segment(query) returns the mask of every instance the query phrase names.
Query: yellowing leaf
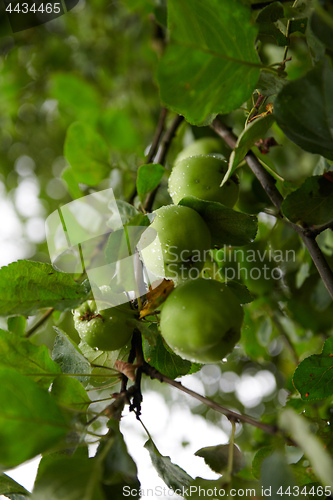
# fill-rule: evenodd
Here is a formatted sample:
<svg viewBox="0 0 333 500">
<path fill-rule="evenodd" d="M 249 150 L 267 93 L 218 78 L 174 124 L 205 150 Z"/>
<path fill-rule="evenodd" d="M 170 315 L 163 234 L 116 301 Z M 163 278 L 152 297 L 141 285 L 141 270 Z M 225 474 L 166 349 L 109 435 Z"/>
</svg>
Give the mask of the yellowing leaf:
<svg viewBox="0 0 333 500">
<path fill-rule="evenodd" d="M 150 290 L 147 294 L 147 300 L 144 305 L 144 306 L 140 312 L 140 318 L 144 317 L 151 314 L 153 312 L 165 301 L 168 296 L 172 291 L 174 287 L 174 284 L 172 280 L 168 280 L 164 279 L 162 283 L 155 288 L 153 290 L 150 286 Z"/>
</svg>

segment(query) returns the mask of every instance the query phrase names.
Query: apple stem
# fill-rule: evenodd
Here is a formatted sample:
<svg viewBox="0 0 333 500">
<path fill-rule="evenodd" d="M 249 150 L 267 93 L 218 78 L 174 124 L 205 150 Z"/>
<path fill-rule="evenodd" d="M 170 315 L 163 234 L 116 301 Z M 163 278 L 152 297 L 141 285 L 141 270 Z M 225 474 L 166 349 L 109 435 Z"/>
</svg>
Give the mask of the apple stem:
<svg viewBox="0 0 333 500">
<path fill-rule="evenodd" d="M 229 419 L 231 423 L 232 427 L 231 436 L 230 435 L 229 446 L 228 463 L 227 468 L 226 475 L 228 478 L 228 482 L 230 482 L 232 475 L 233 469 L 233 465 L 234 445 L 234 441 L 236 429 L 236 421 L 233 419 Z"/>
</svg>

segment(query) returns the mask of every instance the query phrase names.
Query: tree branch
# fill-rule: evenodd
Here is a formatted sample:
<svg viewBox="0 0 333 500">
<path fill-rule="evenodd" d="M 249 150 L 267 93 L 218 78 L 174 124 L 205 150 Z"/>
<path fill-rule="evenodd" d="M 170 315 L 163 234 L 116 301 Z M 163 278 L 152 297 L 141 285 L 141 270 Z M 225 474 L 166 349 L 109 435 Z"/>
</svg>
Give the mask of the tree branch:
<svg viewBox="0 0 333 500">
<path fill-rule="evenodd" d="M 172 140 L 176 134 L 177 130 L 184 119 L 184 117 L 180 115 L 177 115 L 174 119 L 170 127 L 166 132 L 163 138 L 160 150 L 157 155 L 155 159 L 155 162 L 164 165 L 167 153 L 168 153 Z"/>
<path fill-rule="evenodd" d="M 165 121 L 167 116 L 167 110 L 166 108 L 162 108 L 159 119 L 155 134 L 147 159 L 147 163 L 151 163 L 153 160 L 157 152 L 164 129 L 165 125 Z"/>
<path fill-rule="evenodd" d="M 147 165 L 152 162 L 157 152 L 164 129 L 165 125 L 165 121 L 167 116 L 167 109 L 162 107 L 160 114 L 158 122 L 153 140 L 146 161 Z M 129 203 L 133 204 L 135 198 L 137 194 L 136 185 L 129 199 Z"/>
<path fill-rule="evenodd" d="M 325 224 L 319 226 L 315 226 L 307 228 L 307 235 L 316 237 L 321 233 L 326 230 L 329 229 L 333 230 L 333 220 Z"/>
<path fill-rule="evenodd" d="M 275 207 L 280 211 L 283 200 L 282 196 L 276 187 L 275 180 L 266 170 L 261 164 L 254 154 L 250 151 L 244 158 L 250 168 L 259 181 Z M 228 127 L 217 118 L 211 123 L 211 128 L 229 145 L 231 149 L 235 148 L 238 139 Z"/>
<path fill-rule="evenodd" d="M 278 209 L 278 216 L 282 217 L 285 222 L 297 232 L 303 241 L 328 291 L 333 299 L 333 273 L 327 262 L 323 253 L 314 238 L 320 233 L 313 233 L 309 235 L 309 228 L 303 227 L 292 223 L 284 218 L 281 213 L 281 207 L 284 200 L 281 194 L 278 190 L 275 184 L 275 179 L 266 171 L 257 158 L 251 150 L 245 157 L 246 162 L 259 181 L 275 207 Z M 217 118 L 211 123 L 211 128 L 234 150 L 238 138 L 233 134 L 231 130 Z"/>
<path fill-rule="evenodd" d="M 257 421 L 246 415 L 243 415 L 228 409 L 217 403 L 209 399 L 182 385 L 181 382 L 176 381 L 164 375 L 154 368 L 145 362 L 141 370 L 152 379 L 155 379 L 174 387 L 196 399 L 207 406 L 233 420 L 247 423 L 260 429 L 268 433 L 275 435 L 279 434 L 279 431 L 277 427 Z"/>
<path fill-rule="evenodd" d="M 184 119 L 182 115 L 177 115 L 173 121 L 170 127 L 165 134 L 162 141 L 160 149 L 155 159 L 155 163 L 160 163 L 158 164 L 164 165 L 166 157 L 170 147 L 172 140 L 175 135 L 178 128 Z M 144 209 L 149 212 L 151 211 L 158 189 L 158 187 L 148 195 L 144 205 Z"/>
<path fill-rule="evenodd" d="M 29 330 L 25 333 L 25 337 L 28 338 L 52 315 L 53 311 L 54 313 L 54 308 L 49 308 L 44 314 Z"/>
<path fill-rule="evenodd" d="M 333 300 L 333 272 L 326 260 L 324 255 L 314 237 L 309 237 L 306 233 L 306 229 L 298 228 L 302 231 L 297 231 L 304 243 L 324 283 Z"/>
</svg>

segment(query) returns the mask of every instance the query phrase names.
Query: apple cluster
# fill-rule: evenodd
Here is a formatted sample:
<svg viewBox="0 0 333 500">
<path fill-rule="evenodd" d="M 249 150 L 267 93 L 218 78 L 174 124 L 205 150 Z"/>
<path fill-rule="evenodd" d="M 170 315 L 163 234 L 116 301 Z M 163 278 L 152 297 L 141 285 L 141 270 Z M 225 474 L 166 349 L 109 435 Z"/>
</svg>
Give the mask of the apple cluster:
<svg viewBox="0 0 333 500">
<path fill-rule="evenodd" d="M 217 202 L 232 208 L 238 199 L 238 179 L 234 175 L 221 187 L 222 180 L 227 170 L 227 162 L 221 154 L 219 143 L 215 139 L 205 138 L 194 142 L 177 157 L 169 179 L 169 192 L 174 204 L 163 206 L 154 212 L 155 217 L 151 225 L 157 236 L 153 242 L 141 250 L 141 256 L 147 269 L 158 277 L 164 277 L 174 280 L 176 287 L 162 305 L 160 319 L 160 330 L 165 341 L 174 352 L 186 359 L 201 363 L 216 363 L 232 350 L 239 339 L 244 313 L 237 298 L 227 285 L 213 279 L 206 279 L 200 274 L 212 244 L 211 233 L 203 218 L 197 211 L 179 203 L 183 198 L 191 196 L 204 200 Z M 88 301 L 74 312 L 74 324 L 82 340 L 92 347 L 102 350 L 116 350 L 122 348 L 131 339 L 136 323 L 128 303 L 129 311 L 115 307 L 104 309 L 98 313 L 95 301 Z"/>
<path fill-rule="evenodd" d="M 239 339 L 244 315 L 241 305 L 229 287 L 218 281 L 198 276 L 204 265 L 207 253 L 211 248 L 211 234 L 203 218 L 193 209 L 179 204 L 184 197 L 192 196 L 204 200 L 217 202 L 232 208 L 237 201 L 239 189 L 237 177 L 233 176 L 220 188 L 221 183 L 227 170 L 228 164 L 218 149 L 218 141 L 208 138 L 196 141 L 189 146 L 177 158 L 169 178 L 169 192 L 174 204 L 161 207 L 156 211 L 151 227 L 156 231 L 158 238 L 141 252 L 147 268 L 157 276 L 164 276 L 174 281 L 177 286 L 162 306 L 160 326 L 162 336 L 171 349 L 183 358 L 200 363 L 216 363 L 232 350 Z M 159 250 L 158 244 L 162 249 L 162 254 Z M 190 279 L 196 275 L 198 279 Z"/>
</svg>

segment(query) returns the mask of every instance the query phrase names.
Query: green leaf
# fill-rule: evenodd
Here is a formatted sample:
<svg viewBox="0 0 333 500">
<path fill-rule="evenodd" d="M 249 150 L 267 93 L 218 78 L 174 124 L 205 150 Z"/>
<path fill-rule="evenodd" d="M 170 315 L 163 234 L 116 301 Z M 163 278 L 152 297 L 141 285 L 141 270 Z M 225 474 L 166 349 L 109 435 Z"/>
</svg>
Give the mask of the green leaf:
<svg viewBox="0 0 333 500">
<path fill-rule="evenodd" d="M 325 343 L 321 354 L 312 355 L 304 359 L 297 367 L 293 377 L 293 382 L 296 389 L 300 392 L 302 399 L 307 401 L 320 399 L 324 399 L 333 394 L 333 337 L 330 337 Z"/>
<path fill-rule="evenodd" d="M 201 200 L 192 196 L 189 196 L 182 199 L 178 204 L 187 206 L 197 211 L 204 220 L 210 230 L 212 238 L 212 243 L 214 246 L 221 247 L 225 245 L 240 246 L 245 245 L 253 241 L 256 235 L 258 227 L 257 217 L 238 212 L 219 203 Z"/>
<path fill-rule="evenodd" d="M 303 451 L 312 465 L 312 468 L 323 485 L 333 487 L 333 480 L 332 476 L 333 464 L 333 460 L 325 446 L 312 432 L 310 423 L 304 417 L 299 415 L 293 410 L 288 408 L 280 414 L 279 421 L 279 425 L 281 429 L 289 433 L 292 438 Z"/>
<path fill-rule="evenodd" d="M 76 410 L 77 412 L 82 411 L 86 411 L 90 404 L 90 400 L 88 395 L 86 391 L 80 382 L 75 378 L 70 377 L 66 376 L 60 376 L 55 379 L 52 386 L 51 394 L 59 406 Z"/>
<path fill-rule="evenodd" d="M 215 472 L 219 474 L 223 474 L 226 470 L 228 465 L 229 454 L 229 450 L 230 444 L 221 445 L 206 447 L 199 449 L 194 455 L 204 458 L 205 463 Z M 245 467 L 245 463 L 244 456 L 236 445 L 233 445 L 233 474 L 235 474 Z"/>
<path fill-rule="evenodd" d="M 251 359 L 260 362 L 266 361 L 270 359 L 267 352 L 267 346 L 262 345 L 258 334 L 263 331 L 265 326 L 266 318 L 262 317 L 257 318 L 253 313 L 251 314 L 249 310 L 245 308 L 244 327 L 244 332 L 246 332 L 242 339 L 242 346 L 247 356 Z M 257 308 L 255 301 L 251 306 L 251 308 Z"/>
<path fill-rule="evenodd" d="M 317 479 L 311 467 L 307 467 L 307 462 L 303 460 L 301 458 L 298 463 L 290 465 L 290 470 L 291 468 L 292 473 L 296 480 L 298 485 L 304 485 L 317 482 Z M 321 498 L 319 494 L 317 498 Z M 309 492 L 309 487 L 308 490 Z"/>
<path fill-rule="evenodd" d="M 65 167 L 61 174 L 61 179 L 65 182 L 67 189 L 73 200 L 77 199 L 83 196 L 83 194 L 79 186 L 79 182 L 75 179 L 72 168 L 70 166 L 66 166 L 68 167 Z"/>
<path fill-rule="evenodd" d="M 67 433 L 68 429 L 62 413 L 48 392 L 39 387 L 33 380 L 8 367 L 4 368 L 0 367 L 0 440 L 1 444 L 0 467 L 11 468 L 49 449 L 58 443 Z"/>
<path fill-rule="evenodd" d="M 137 214 L 127 223 L 122 227 L 112 232 L 109 237 L 105 250 L 105 256 L 108 263 L 116 262 L 126 258 L 135 253 L 137 245 L 143 233 L 150 224 L 149 218 L 143 214 Z"/>
<path fill-rule="evenodd" d="M 276 94 L 281 91 L 283 87 L 287 82 L 285 78 L 286 75 L 282 74 L 278 74 L 272 73 L 266 71 L 262 71 L 260 75 L 258 83 L 256 88 L 262 95 L 269 96 Z"/>
<path fill-rule="evenodd" d="M 156 324 L 148 323 L 144 321 L 137 321 L 137 327 L 141 333 L 144 340 L 146 340 L 150 346 L 154 347 L 156 346 L 157 338 L 159 337 L 159 333 L 158 328 Z"/>
<path fill-rule="evenodd" d="M 297 486 L 294 478 L 283 454 L 279 452 L 274 452 L 273 454 L 263 460 L 261 468 L 261 483 L 262 489 L 266 492 L 266 496 L 273 500 L 280 500 L 289 498 L 288 494 L 282 494 L 287 490 L 288 486 L 293 492 L 293 486 Z M 280 487 L 281 488 L 282 493 L 278 493 Z"/>
<path fill-rule="evenodd" d="M 87 297 L 90 290 L 86 282 L 82 284 L 76 283 L 71 275 L 55 271 L 53 267 L 49 264 L 24 260 L 20 260 L 0 269 L 0 315 L 7 316 L 18 314 L 25 315 L 32 315 L 37 313 L 39 309 L 47 307 L 52 307 L 57 310 L 69 310 L 78 307 Z"/>
<path fill-rule="evenodd" d="M 333 95 L 331 91 L 333 84 L 333 72 L 330 64 L 327 60 L 320 63 L 303 77 L 287 84 L 278 95 L 275 101 L 274 108 L 274 113 L 277 123 L 289 139 L 305 150 L 314 153 L 319 154 L 329 159 L 333 160 Z"/>
<path fill-rule="evenodd" d="M 90 384 L 101 386 L 105 383 L 110 384 L 110 379 L 112 379 L 115 386 L 119 381 L 119 372 L 116 370 L 112 371 L 114 368 L 116 360 L 121 360 L 128 355 L 130 347 L 126 346 L 120 350 L 112 351 L 98 351 L 82 341 L 79 345 L 80 350 L 84 356 L 89 362 L 100 366 L 102 368 L 93 368 L 91 372 Z"/>
<path fill-rule="evenodd" d="M 235 498 L 240 498 L 243 494 L 236 494 L 239 492 L 244 492 L 248 498 L 259 498 L 260 494 L 260 489 L 257 481 L 245 479 L 238 476 L 234 476 L 230 479 L 223 476 L 216 480 L 210 480 L 197 477 L 194 479 L 185 493 L 185 497 L 194 500 L 202 500 L 202 498 L 211 498 L 215 500 L 235 495 Z"/>
<path fill-rule="evenodd" d="M 236 281 L 230 280 L 226 281 L 226 286 L 229 287 L 236 296 L 241 304 L 246 304 L 252 302 L 254 299 L 254 297 L 250 292 L 246 286 Z"/>
<path fill-rule="evenodd" d="M 282 205 L 282 212 L 293 222 L 301 221 L 310 226 L 324 224 L 333 220 L 333 183 L 323 176 L 314 176 L 307 179 L 300 188 L 288 195 L 285 199 Z"/>
<path fill-rule="evenodd" d="M 101 482 L 102 474 L 102 462 L 95 458 L 67 457 L 58 456 L 50 460 L 41 459 L 39 468 L 31 500 L 106 500 L 102 492 Z"/>
<path fill-rule="evenodd" d="M 225 492 L 218 496 L 222 499 L 222 495 L 227 494 L 226 489 L 230 486 L 226 482 L 225 478 L 221 477 L 217 480 L 205 479 L 201 477 L 197 477 L 191 482 L 190 487 L 186 492 L 185 490 L 185 497 L 194 500 L 200 500 L 203 498 L 209 498 L 214 491 L 219 492 Z M 211 497 L 214 499 L 215 497 Z"/>
<path fill-rule="evenodd" d="M 76 181 L 91 186 L 96 186 L 109 175 L 111 167 L 109 163 L 109 150 L 107 145 L 103 138 L 91 127 L 85 123 L 75 122 L 68 128 L 64 148 L 64 154 L 72 168 L 72 172 Z"/>
<path fill-rule="evenodd" d="M 319 159 L 314 169 L 313 174 L 314 175 L 321 175 L 331 170 L 332 169 L 330 164 L 327 160 L 327 159 L 323 157 L 319 157 Z"/>
<path fill-rule="evenodd" d="M 191 370 L 191 362 L 183 359 L 179 356 L 173 353 L 167 346 L 159 334 L 156 338 L 156 345 L 152 346 L 146 340 L 144 343 L 144 350 L 145 358 L 149 363 L 149 364 L 168 377 L 174 379 L 180 376 L 186 375 Z"/>
<path fill-rule="evenodd" d="M 260 23 L 259 28 L 259 35 L 258 35 L 260 39 L 262 38 L 271 37 L 278 46 L 282 46 L 289 45 L 289 43 L 288 39 L 285 34 L 282 30 L 282 23 L 277 22 L 275 23 L 267 23 L 263 22 L 265 23 Z"/>
<path fill-rule="evenodd" d="M 15 481 L 10 477 L 5 474 L 1 473 L 3 474 L 0 474 L 0 495 L 4 495 L 8 496 L 8 494 L 15 495 L 24 495 L 24 499 L 25 498 L 30 496 L 30 494 L 25 488 Z"/>
<path fill-rule="evenodd" d="M 77 119 L 79 118 L 86 119 L 90 121 L 95 118 L 98 114 L 100 106 L 100 98 L 94 87 L 86 81 L 87 80 L 77 75 L 66 73 L 54 73 L 51 78 L 51 96 L 59 101 L 60 107 Z"/>
<path fill-rule="evenodd" d="M 270 114 L 256 118 L 248 124 L 238 138 L 235 149 L 231 153 L 228 166 L 228 169 L 221 184 L 221 186 L 229 179 L 248 152 L 255 144 L 259 139 L 263 138 L 266 133 L 275 121 L 275 117 L 271 114 Z"/>
<path fill-rule="evenodd" d="M 275 1 L 267 5 L 262 9 L 260 11 L 256 19 L 257 24 L 258 23 L 264 23 L 268 22 L 272 23 L 277 21 L 279 19 L 284 17 L 284 11 L 282 3 L 278 1 Z"/>
<path fill-rule="evenodd" d="M 123 229 L 123 226 L 128 223 L 138 215 L 142 215 L 134 206 L 122 200 L 115 200 L 117 207 L 116 219 L 114 220 L 111 215 L 111 221 L 108 223 L 113 230 L 119 229 Z M 121 220 L 121 225 L 117 225 L 117 221 L 119 221 L 119 215 Z"/>
<path fill-rule="evenodd" d="M 41 386 L 47 389 L 56 376 L 57 373 L 61 373 L 59 366 L 51 359 L 47 347 L 44 345 L 37 346 L 31 343 L 28 339 L 0 330 L 0 353 L 1 351 L 0 364 L 1 368 L 6 367 L 10 367 L 14 368 L 23 374 L 29 375 L 32 379 Z"/>
<path fill-rule="evenodd" d="M 298 33 L 305 34 L 306 32 L 308 22 L 308 18 L 304 17 L 302 18 L 294 19 L 290 19 L 289 32 L 290 35 L 294 33 Z"/>
<path fill-rule="evenodd" d="M 173 464 L 170 459 L 170 457 L 162 456 L 151 439 L 149 439 L 144 446 L 149 452 L 152 463 L 161 479 L 165 482 L 167 486 L 173 490 L 181 489 L 185 487 L 189 486 L 193 479 L 182 469 L 177 465 Z"/>
<path fill-rule="evenodd" d="M 259 27 L 259 38 L 266 37 L 270 37 L 280 46 L 289 45 L 289 41 L 285 34 L 285 30 L 283 30 L 281 25 L 278 23 L 279 19 L 285 17 L 283 6 L 280 2 L 273 2 L 260 10 L 258 15 L 256 21 Z"/>
<path fill-rule="evenodd" d="M 108 435 L 108 440 L 101 443 L 96 454 L 96 458 L 103 456 L 104 467 L 103 478 L 103 483 L 110 485 L 115 485 L 121 483 L 122 485 L 129 484 L 133 487 L 139 488 L 140 484 L 137 478 L 137 468 L 135 462 L 128 452 L 127 447 L 122 434 L 119 429 L 119 421 L 117 420 L 110 419 L 108 423 L 109 430 Z"/>
<path fill-rule="evenodd" d="M 15 316 L 8 318 L 7 322 L 8 330 L 9 331 L 15 334 L 19 335 L 23 335 L 25 331 L 27 321 L 26 317 L 22 316 Z"/>
<path fill-rule="evenodd" d="M 159 164 L 155 164 L 151 163 L 151 164 L 142 165 L 138 170 L 136 183 L 138 195 L 141 202 L 143 203 L 145 198 L 147 194 L 154 190 L 159 184 L 164 174 L 165 170 L 163 166 Z"/>
<path fill-rule="evenodd" d="M 317 38 L 328 48 L 332 50 L 333 48 L 333 13 L 331 10 L 331 15 L 326 11 L 320 11 L 318 12 L 314 11 L 310 19 L 310 23 L 311 29 Z"/>
<path fill-rule="evenodd" d="M 185 117 L 190 124 L 203 125 L 211 121 L 218 113 L 225 114 L 239 107 L 251 94 L 258 80 L 260 63 L 255 48 L 255 41 L 257 30 L 250 22 L 250 9 L 234 0 L 190 0 L 168 0 L 168 23 L 171 41 L 160 63 L 157 76 L 162 100 L 168 107 Z"/>
<path fill-rule="evenodd" d="M 140 132 L 139 127 L 135 126 L 130 117 L 129 111 L 126 109 L 107 109 L 99 116 L 99 123 L 103 136 L 107 139 L 108 143 L 113 150 L 121 151 L 127 154 L 133 151 L 140 146 Z"/>
<path fill-rule="evenodd" d="M 255 478 L 258 479 L 260 478 L 261 468 L 262 463 L 264 459 L 271 455 L 273 451 L 273 447 L 271 446 L 265 446 L 267 447 L 260 448 L 255 455 L 253 460 L 252 463 L 252 473 Z"/>
<path fill-rule="evenodd" d="M 72 374 L 79 374 L 81 375 L 76 375 L 77 380 L 84 384 L 86 384 L 89 380 L 91 371 L 91 367 L 89 362 L 82 354 L 77 346 L 63 331 L 56 327 L 53 327 L 57 334 L 52 353 L 52 358 L 60 367 L 63 373 Z M 86 376 L 81 374 L 87 374 Z"/>
</svg>

